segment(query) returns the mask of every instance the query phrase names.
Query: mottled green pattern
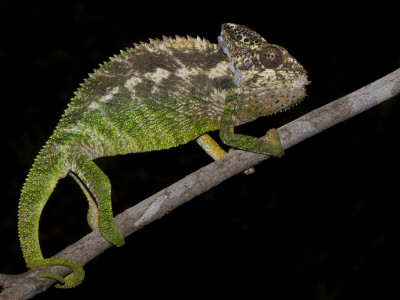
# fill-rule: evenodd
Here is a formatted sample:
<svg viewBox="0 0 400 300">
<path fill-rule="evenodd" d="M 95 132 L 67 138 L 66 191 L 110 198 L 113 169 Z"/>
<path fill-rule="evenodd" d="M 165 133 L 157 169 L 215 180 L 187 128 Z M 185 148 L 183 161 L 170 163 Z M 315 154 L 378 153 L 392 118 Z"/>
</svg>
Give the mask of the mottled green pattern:
<svg viewBox="0 0 400 300">
<path fill-rule="evenodd" d="M 124 245 L 124 239 L 114 224 L 111 203 L 111 186 L 109 178 L 91 161 L 98 157 L 164 149 L 180 145 L 197 138 L 209 131 L 219 129 L 222 140 L 228 145 L 250 151 L 279 156 L 284 155 L 276 130 L 269 131 L 270 140 L 266 142 L 256 138 L 233 133 L 235 126 L 289 107 L 301 100 L 305 96 L 306 73 L 299 63 L 280 46 L 268 44 L 261 36 L 245 27 L 233 24 L 224 24 L 219 42 L 221 47 L 199 38 L 165 38 L 138 45 L 112 58 L 92 74 L 79 88 L 49 140 L 36 159 L 22 190 L 19 207 L 19 234 L 21 246 L 28 268 L 53 265 L 62 265 L 70 268 L 73 272 L 64 279 L 54 274 L 42 274 L 38 277 L 54 278 L 60 282 L 56 287 L 69 288 L 80 284 L 84 277 L 84 270 L 77 262 L 64 258 L 43 259 L 38 238 L 40 214 L 59 179 L 71 174 L 81 187 L 89 201 L 88 223 L 93 228 L 98 226 L 103 237 L 116 246 Z M 226 153 L 208 137 L 200 140 L 199 144 L 212 156 L 216 158 Z"/>
</svg>

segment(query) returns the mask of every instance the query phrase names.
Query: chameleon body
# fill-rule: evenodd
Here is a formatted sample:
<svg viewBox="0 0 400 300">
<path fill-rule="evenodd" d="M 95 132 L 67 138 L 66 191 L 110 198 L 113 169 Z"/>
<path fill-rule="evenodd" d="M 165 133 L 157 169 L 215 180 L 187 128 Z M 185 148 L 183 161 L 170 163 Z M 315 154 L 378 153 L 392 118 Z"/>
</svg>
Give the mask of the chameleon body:
<svg viewBox="0 0 400 300">
<path fill-rule="evenodd" d="M 275 128 L 268 131 L 269 141 L 263 141 L 254 137 L 234 133 L 235 126 L 287 109 L 304 98 L 307 74 L 303 67 L 281 46 L 270 44 L 257 33 L 244 26 L 228 23 L 223 25 L 216 45 L 204 39 L 188 37 L 165 38 L 135 45 L 101 65 L 79 88 L 52 135 L 35 160 L 22 189 L 19 205 L 19 235 L 21 247 L 28 268 L 52 265 L 68 266 L 73 272 L 64 278 L 54 274 L 42 274 L 37 277 L 56 278 L 59 282 L 56 287 L 69 288 L 80 284 L 84 278 L 84 270 L 79 264 L 69 259 L 59 257 L 43 258 L 38 237 L 40 215 L 45 204 L 59 180 L 70 173 L 81 187 L 89 202 L 88 223 L 93 228 L 99 227 L 102 235 L 111 243 L 117 246 L 124 245 L 124 238 L 114 225 L 111 201 L 111 187 L 109 179 L 92 161 L 98 157 L 165 149 L 184 144 L 195 139 L 215 160 L 227 153 L 205 133 L 219 129 L 221 140 L 231 147 L 280 157 L 284 154 Z"/>
</svg>

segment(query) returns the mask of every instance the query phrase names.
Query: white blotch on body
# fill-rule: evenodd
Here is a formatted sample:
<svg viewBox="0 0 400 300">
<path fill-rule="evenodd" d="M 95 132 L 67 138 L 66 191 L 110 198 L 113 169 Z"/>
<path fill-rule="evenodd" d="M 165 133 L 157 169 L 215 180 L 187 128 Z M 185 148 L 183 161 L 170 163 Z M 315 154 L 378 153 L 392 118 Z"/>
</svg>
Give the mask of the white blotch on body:
<svg viewBox="0 0 400 300">
<path fill-rule="evenodd" d="M 210 69 L 208 76 L 211 78 L 215 78 L 220 77 L 226 75 L 227 75 L 227 62 L 223 61 L 223 62 L 218 63 L 214 68 Z"/>
<path fill-rule="evenodd" d="M 195 68 L 188 68 L 184 66 L 178 69 L 177 68 L 175 75 L 181 78 L 186 79 L 190 76 L 194 76 L 199 74 L 200 73 L 199 69 Z"/>
<path fill-rule="evenodd" d="M 98 103 L 94 102 L 93 102 L 87 107 L 91 109 L 96 109 L 100 107 L 100 105 Z"/>
<path fill-rule="evenodd" d="M 105 95 L 101 97 L 100 97 L 99 101 L 102 102 L 106 103 L 114 97 L 114 95 L 118 93 L 119 89 L 119 87 L 115 87 Z"/>
<path fill-rule="evenodd" d="M 157 68 L 155 72 L 149 72 L 144 74 L 144 77 L 156 83 L 159 83 L 164 79 L 168 78 L 170 74 L 170 72 L 166 70 L 161 68 Z"/>
<path fill-rule="evenodd" d="M 128 89 L 129 91 L 133 92 L 136 85 L 140 84 L 142 81 L 142 79 L 138 76 L 132 76 L 125 82 L 124 87 Z"/>
</svg>

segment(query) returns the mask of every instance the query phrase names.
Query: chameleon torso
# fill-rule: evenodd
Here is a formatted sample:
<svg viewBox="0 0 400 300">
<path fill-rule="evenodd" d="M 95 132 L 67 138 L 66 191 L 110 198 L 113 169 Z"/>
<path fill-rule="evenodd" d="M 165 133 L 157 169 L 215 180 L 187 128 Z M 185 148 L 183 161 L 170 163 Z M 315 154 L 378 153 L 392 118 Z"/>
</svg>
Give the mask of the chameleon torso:
<svg viewBox="0 0 400 300">
<path fill-rule="evenodd" d="M 85 81 L 75 95 L 51 139 L 58 144 L 67 144 L 93 159 L 97 157 L 163 149 L 184 144 L 206 132 L 218 129 L 224 107 L 227 91 L 235 87 L 227 58 L 217 45 L 202 39 L 176 37 L 176 39 L 166 38 L 162 41 L 156 40 L 146 44 L 141 44 L 111 59 Z M 75 146 L 75 140 L 80 143 Z"/>
</svg>

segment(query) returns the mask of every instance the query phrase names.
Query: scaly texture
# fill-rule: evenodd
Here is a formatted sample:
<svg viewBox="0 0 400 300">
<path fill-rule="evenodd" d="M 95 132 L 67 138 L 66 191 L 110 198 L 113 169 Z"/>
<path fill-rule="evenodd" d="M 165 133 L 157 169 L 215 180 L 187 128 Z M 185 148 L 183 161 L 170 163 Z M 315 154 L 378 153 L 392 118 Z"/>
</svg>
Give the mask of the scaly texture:
<svg viewBox="0 0 400 300">
<path fill-rule="evenodd" d="M 253 137 L 234 133 L 234 127 L 253 120 L 289 108 L 304 98 L 307 73 L 299 63 L 281 46 L 269 44 L 264 38 L 246 27 L 230 23 L 222 25 L 221 35 L 218 39 L 219 46 L 204 39 L 187 37 L 166 38 L 140 44 L 112 58 L 92 74 L 79 88 L 49 140 L 38 155 L 22 189 L 19 206 L 19 234 L 21 246 L 28 268 L 52 265 L 62 265 L 70 268 L 73 272 L 64 279 L 54 274 L 42 274 L 37 276 L 54 278 L 60 282 L 56 287 L 69 288 L 80 284 L 84 277 L 83 267 L 67 258 L 42 258 L 38 236 L 40 215 L 44 206 L 59 179 L 70 173 L 83 190 L 89 202 L 88 223 L 93 228 L 99 227 L 102 234 L 109 242 L 117 246 L 124 245 L 124 239 L 114 224 L 111 203 L 111 186 L 109 178 L 91 161 L 98 157 L 164 149 L 180 145 L 195 139 L 215 160 L 226 153 L 205 133 L 219 129 L 222 141 L 232 147 L 255 152 L 279 156 L 284 154 L 275 128 L 268 131 L 269 141 L 262 141 Z"/>
</svg>

